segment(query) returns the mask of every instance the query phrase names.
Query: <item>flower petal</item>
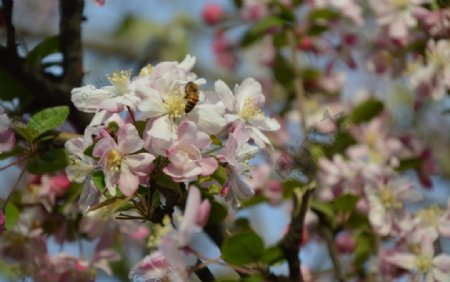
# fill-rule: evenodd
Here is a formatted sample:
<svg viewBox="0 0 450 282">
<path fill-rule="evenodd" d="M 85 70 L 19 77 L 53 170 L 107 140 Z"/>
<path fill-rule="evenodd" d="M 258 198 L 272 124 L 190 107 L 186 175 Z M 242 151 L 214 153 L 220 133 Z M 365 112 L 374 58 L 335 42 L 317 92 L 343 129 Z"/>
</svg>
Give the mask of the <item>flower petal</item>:
<svg viewBox="0 0 450 282">
<path fill-rule="evenodd" d="M 137 130 L 132 124 L 127 124 L 121 127 L 120 127 L 117 135 L 118 141 L 118 147 L 120 152 L 125 155 L 133 153 L 143 148 L 145 142 L 141 139 Z"/>
<path fill-rule="evenodd" d="M 138 187 L 139 183 L 139 179 L 138 176 L 134 175 L 131 171 L 127 163 L 126 162 L 122 162 L 119 180 L 119 188 L 125 196 L 129 196 L 133 195 L 136 191 Z"/>
</svg>

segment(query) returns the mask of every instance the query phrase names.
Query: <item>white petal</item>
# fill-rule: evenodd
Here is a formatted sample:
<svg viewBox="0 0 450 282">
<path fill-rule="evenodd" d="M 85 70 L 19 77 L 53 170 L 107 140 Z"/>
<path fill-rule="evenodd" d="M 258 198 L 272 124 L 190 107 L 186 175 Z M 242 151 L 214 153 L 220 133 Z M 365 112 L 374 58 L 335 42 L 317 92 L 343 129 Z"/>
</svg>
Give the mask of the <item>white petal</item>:
<svg viewBox="0 0 450 282">
<path fill-rule="evenodd" d="M 222 80 L 219 80 L 215 82 L 215 90 L 219 98 L 223 103 L 228 111 L 237 111 L 234 107 L 235 98 L 231 90 Z"/>
<path fill-rule="evenodd" d="M 219 103 L 215 104 L 206 104 L 198 105 L 189 113 L 188 118 L 196 124 L 199 131 L 203 131 L 209 134 L 215 134 L 219 133 L 226 124 L 226 122 L 223 116 L 224 116 L 225 109 L 223 105 Z"/>
<path fill-rule="evenodd" d="M 96 86 L 91 85 L 87 85 L 82 87 L 74 88 L 71 93 L 71 99 L 74 104 L 78 110 L 85 112 L 92 113 L 96 112 L 100 104 L 105 100 L 111 98 L 115 96 L 115 94 L 111 92 L 104 89 L 98 89 L 94 87 Z"/>
</svg>

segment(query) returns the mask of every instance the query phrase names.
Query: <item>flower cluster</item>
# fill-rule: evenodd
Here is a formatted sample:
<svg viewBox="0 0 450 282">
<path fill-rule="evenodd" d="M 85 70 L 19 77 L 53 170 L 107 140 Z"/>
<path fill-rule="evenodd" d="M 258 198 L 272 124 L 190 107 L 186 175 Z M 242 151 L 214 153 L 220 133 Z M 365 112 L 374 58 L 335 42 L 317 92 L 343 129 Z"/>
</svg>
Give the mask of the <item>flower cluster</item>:
<svg viewBox="0 0 450 282">
<path fill-rule="evenodd" d="M 270 146 L 270 142 L 263 132 L 276 130 L 280 127 L 276 120 L 265 116 L 262 108 L 265 100 L 261 86 L 256 80 L 249 78 L 236 86 L 233 93 L 223 81 L 216 81 L 215 92 L 206 94 L 200 88 L 206 81 L 191 71 L 196 59 L 188 55 L 182 62 L 162 62 L 155 66 L 148 65 L 140 71 L 140 75 L 131 79 L 131 71 L 114 72 L 108 78 L 112 85 L 98 88 L 91 84 L 72 90 L 72 101 L 80 111 L 96 113 L 82 138 L 69 140 L 66 145 L 71 161 L 66 170 L 68 176 L 72 181 L 83 182 L 96 171 L 102 171 L 108 195 L 115 196 L 119 192 L 126 196 L 134 195 L 140 186 L 150 189 L 152 174 L 161 171 L 175 182 L 187 184 L 197 181 L 201 177 L 212 175 L 220 165 L 227 168 L 229 179 L 223 193 L 236 203 L 237 199 L 244 200 L 253 193 L 246 180 L 252 170 L 249 161 L 257 154 L 259 149 Z M 224 147 L 220 140 L 226 140 Z"/>
</svg>

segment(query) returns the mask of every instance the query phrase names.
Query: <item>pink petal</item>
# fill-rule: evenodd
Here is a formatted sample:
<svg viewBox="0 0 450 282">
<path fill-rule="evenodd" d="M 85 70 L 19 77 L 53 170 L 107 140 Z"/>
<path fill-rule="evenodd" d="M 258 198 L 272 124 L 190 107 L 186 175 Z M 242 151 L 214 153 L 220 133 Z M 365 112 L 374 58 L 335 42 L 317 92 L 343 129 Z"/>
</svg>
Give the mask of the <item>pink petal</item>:
<svg viewBox="0 0 450 282">
<path fill-rule="evenodd" d="M 221 80 L 219 80 L 215 82 L 215 90 L 220 99 L 224 104 L 227 110 L 232 111 L 237 111 L 237 110 L 234 105 L 235 98 L 232 92 L 228 86 Z"/>
<path fill-rule="evenodd" d="M 125 159 L 125 160 L 129 168 L 132 173 L 138 176 L 146 176 L 151 172 L 152 168 L 151 166 L 153 161 L 155 158 L 154 156 L 148 153 L 137 153 L 139 154 L 127 155 Z"/>
<path fill-rule="evenodd" d="M 437 256 L 433 259 L 433 261 L 434 265 L 440 270 L 448 274 L 450 274 L 450 256 L 446 254 L 441 254 Z"/>
<path fill-rule="evenodd" d="M 388 256 L 384 258 L 385 261 L 391 264 L 399 267 L 405 269 L 410 270 L 414 268 L 415 266 L 416 256 L 412 255 L 413 254 L 401 253 L 396 253 L 398 254 L 393 254 Z"/>
<path fill-rule="evenodd" d="M 191 225 L 195 224 L 197 218 L 199 213 L 199 209 L 201 201 L 201 197 L 200 192 L 197 187 L 193 186 L 189 187 L 189 191 L 186 203 L 183 220 L 182 225 L 181 223 L 180 229 L 184 229 Z"/>
<path fill-rule="evenodd" d="M 95 146 L 93 150 L 93 156 L 98 157 L 102 157 L 111 150 L 113 149 L 117 149 L 117 146 L 113 138 L 108 134 L 98 142 Z"/>
<path fill-rule="evenodd" d="M 137 129 L 131 124 L 127 124 L 119 128 L 118 135 L 118 145 L 119 151 L 123 154 L 130 154 L 135 152 L 143 148 L 144 142 L 139 136 Z"/>
<path fill-rule="evenodd" d="M 131 172 L 128 166 L 124 161 L 121 166 L 121 170 L 119 180 L 119 187 L 122 192 L 125 196 L 129 196 L 133 195 L 136 191 L 138 187 L 139 183 L 139 178 Z"/>
<path fill-rule="evenodd" d="M 202 227 L 207 223 L 209 216 L 211 208 L 211 205 L 209 201 L 208 200 L 204 200 L 201 204 L 199 208 L 198 216 L 197 217 L 196 224 Z"/>
<path fill-rule="evenodd" d="M 10 150 L 14 147 L 15 143 L 15 135 L 13 131 L 9 130 L 4 130 L 6 131 L 0 132 L 0 153 L 3 152 L 9 151 Z"/>
<path fill-rule="evenodd" d="M 216 160 L 212 157 L 206 157 L 208 158 L 204 158 L 201 162 L 200 160 L 200 164 L 202 171 L 201 175 L 206 176 L 212 175 L 217 169 L 218 168 L 218 164 Z"/>
</svg>

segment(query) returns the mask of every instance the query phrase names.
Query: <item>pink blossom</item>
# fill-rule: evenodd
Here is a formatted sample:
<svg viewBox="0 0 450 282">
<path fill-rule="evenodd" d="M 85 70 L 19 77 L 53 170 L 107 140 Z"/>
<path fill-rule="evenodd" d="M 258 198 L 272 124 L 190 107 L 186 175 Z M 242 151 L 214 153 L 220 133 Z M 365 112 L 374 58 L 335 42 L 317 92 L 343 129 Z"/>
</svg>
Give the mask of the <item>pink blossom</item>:
<svg viewBox="0 0 450 282">
<path fill-rule="evenodd" d="M 242 7 L 240 11 L 240 16 L 244 21 L 248 21 L 250 22 L 259 20 L 268 14 L 268 9 L 267 4 L 265 0 L 243 0 Z"/>
<path fill-rule="evenodd" d="M 412 228 L 412 222 L 405 208 L 405 202 L 412 202 L 420 200 L 421 196 L 414 188 L 413 184 L 400 178 L 393 176 L 381 176 L 374 180 L 373 184 L 367 184 L 365 188 L 365 192 L 369 205 L 369 219 L 376 232 L 382 235 L 396 234 L 400 234 Z"/>
<path fill-rule="evenodd" d="M 450 201 L 449 199 L 447 209 L 444 209 L 435 205 L 425 208 L 421 209 L 417 211 L 414 217 L 415 230 L 414 231 L 414 236 L 420 238 L 425 235 L 430 238 L 437 239 L 440 235 L 444 237 L 450 238 Z"/>
<path fill-rule="evenodd" d="M 0 105 L 0 153 L 5 152 L 10 150 L 14 147 L 15 143 L 15 136 L 14 132 L 10 129 L 11 121 L 7 115 L 2 107 Z"/>
<path fill-rule="evenodd" d="M 172 177 L 177 182 L 182 182 L 196 179 L 200 175 L 206 176 L 214 173 L 218 166 L 217 161 L 211 157 L 203 157 L 201 151 L 202 150 L 207 148 L 212 144 L 208 134 L 198 131 L 195 123 L 188 121 L 183 121 L 178 128 L 178 139 L 166 150 L 166 154 L 170 162 L 170 164 L 164 168 L 163 172 Z"/>
<path fill-rule="evenodd" d="M 101 7 L 105 5 L 106 0 L 94 0 L 94 1 L 97 5 Z"/>
<path fill-rule="evenodd" d="M 450 256 L 444 253 L 436 255 L 433 245 L 433 240 L 429 238 L 424 238 L 420 243 L 420 250 L 414 253 L 408 252 L 398 252 L 392 254 L 384 259 L 391 264 L 410 271 L 416 281 L 430 281 L 445 282 L 449 281 L 450 275 Z"/>
<path fill-rule="evenodd" d="M 148 176 L 151 169 L 151 164 L 155 157 L 148 153 L 136 153 L 143 148 L 144 141 L 140 139 L 139 135 L 135 127 L 130 123 L 120 127 L 117 134 L 117 143 L 109 134 L 102 138 L 95 146 L 93 150 L 93 155 L 100 158 L 99 162 L 105 175 L 106 187 L 111 195 L 116 195 L 116 186 L 118 185 L 120 190 L 127 196 L 133 195 L 141 182 L 140 178 Z"/>
<path fill-rule="evenodd" d="M 269 139 L 261 131 L 275 131 L 279 129 L 280 125 L 276 119 L 267 117 L 263 113 L 262 108 L 265 102 L 265 97 L 262 92 L 261 84 L 253 78 L 246 78 L 240 85 L 236 85 L 233 93 L 227 85 L 221 80 L 216 81 L 215 86 L 215 90 L 228 112 L 225 115 L 225 119 L 229 122 L 234 122 L 239 121 L 244 123 L 252 132 L 252 137 L 260 147 L 264 147 L 264 144 L 271 144 Z"/>
<path fill-rule="evenodd" d="M 387 28 L 388 34 L 392 38 L 404 41 L 408 39 L 409 31 L 412 28 L 416 27 L 418 22 L 416 17 L 416 13 L 420 13 L 424 9 L 420 6 L 431 1 L 427 0 L 371 0 L 370 3 L 372 7 L 378 16 L 377 22 L 382 26 Z"/>
<path fill-rule="evenodd" d="M 356 247 L 356 242 L 354 238 L 347 232 L 343 232 L 337 236 L 335 240 L 336 246 L 339 252 L 342 253 L 353 253 Z"/>
<path fill-rule="evenodd" d="M 245 127 L 243 123 L 239 123 L 234 132 L 230 134 L 224 148 L 219 151 L 217 155 L 218 160 L 224 164 L 228 174 L 228 180 L 224 187 L 229 186 L 229 190 L 227 189 L 230 193 L 226 195 L 226 199 L 232 199 L 232 203 L 236 206 L 238 205 L 237 199 L 246 200 L 253 196 L 254 192 L 248 182 L 249 172 L 251 171 L 251 167 L 249 166 L 248 161 L 255 156 L 259 149 L 258 147 L 248 144 L 248 142 L 252 133 L 250 129 Z"/>
<path fill-rule="evenodd" d="M 225 35 L 226 32 L 220 31 L 215 33 L 214 39 L 212 44 L 212 48 L 218 65 L 226 69 L 231 70 L 236 67 L 238 61 L 235 49 L 236 49 L 235 44 L 230 41 Z"/>
<path fill-rule="evenodd" d="M 5 216 L 3 210 L 0 210 L 0 234 L 2 234 L 5 228 Z"/>
<path fill-rule="evenodd" d="M 214 25 L 220 22 L 224 17 L 224 12 L 223 8 L 220 4 L 214 3 L 207 3 L 203 8 L 202 13 L 202 17 L 205 22 L 209 25 Z"/>
</svg>

